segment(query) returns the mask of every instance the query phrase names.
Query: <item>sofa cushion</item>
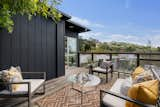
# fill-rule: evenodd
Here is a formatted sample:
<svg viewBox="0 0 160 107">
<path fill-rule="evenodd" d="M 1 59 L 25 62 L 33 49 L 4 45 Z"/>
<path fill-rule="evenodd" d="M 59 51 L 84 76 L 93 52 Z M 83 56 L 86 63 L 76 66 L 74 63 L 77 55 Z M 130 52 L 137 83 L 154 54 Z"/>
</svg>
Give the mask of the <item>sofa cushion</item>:
<svg viewBox="0 0 160 107">
<path fill-rule="evenodd" d="M 120 93 L 125 96 L 127 96 L 128 91 L 131 86 L 132 88 L 132 79 L 133 78 L 129 77 L 125 79 L 121 85 L 120 89 Z"/>
<path fill-rule="evenodd" d="M 106 71 L 107 70 L 99 67 L 95 67 L 97 68 L 93 68 L 93 71 L 97 71 L 105 73 L 111 71 L 111 69 L 109 69 Z"/>
<path fill-rule="evenodd" d="M 43 79 L 24 79 L 23 82 L 30 82 L 31 84 L 31 93 L 35 91 L 42 83 L 44 83 L 45 80 Z M 24 84 L 22 84 L 22 86 L 21 84 L 19 88 L 18 86 L 18 89 L 14 92 L 27 92 L 28 90 L 28 85 Z"/>
<path fill-rule="evenodd" d="M 158 97 L 158 93 L 159 81 L 157 80 L 150 80 L 152 81 L 148 81 L 133 85 L 129 90 L 128 92 L 128 96 L 133 99 L 140 101 L 146 104 L 148 104 L 155 105 L 157 101 Z M 141 107 L 133 103 L 127 102 L 126 103 L 126 107 Z"/>
<path fill-rule="evenodd" d="M 0 95 L 21 95 L 28 94 L 28 85 L 24 84 L 22 86 L 21 84 L 19 88 L 18 86 L 18 89 L 16 91 L 12 92 L 8 90 L 4 90 L 0 91 Z M 32 93 L 43 83 L 44 83 L 45 80 L 41 79 L 24 79 L 23 82 L 30 82 L 31 84 L 31 93 Z"/>
<path fill-rule="evenodd" d="M 125 107 L 125 100 L 119 98 L 108 94 L 104 96 L 103 99 L 103 104 L 107 107 Z"/>
<path fill-rule="evenodd" d="M 106 94 L 103 98 L 103 102 L 106 106 L 113 107 L 125 107 L 125 100 L 119 98 L 108 94 Z M 120 94 L 120 88 L 124 80 L 125 79 L 117 79 L 116 81 L 110 90 L 111 91 L 115 93 Z"/>
</svg>

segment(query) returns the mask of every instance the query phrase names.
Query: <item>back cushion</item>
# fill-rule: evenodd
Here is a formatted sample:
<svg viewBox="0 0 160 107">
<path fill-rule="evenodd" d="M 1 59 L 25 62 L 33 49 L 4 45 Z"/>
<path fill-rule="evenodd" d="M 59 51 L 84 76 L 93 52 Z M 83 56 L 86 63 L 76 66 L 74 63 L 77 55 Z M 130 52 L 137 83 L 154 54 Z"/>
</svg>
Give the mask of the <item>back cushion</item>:
<svg viewBox="0 0 160 107">
<path fill-rule="evenodd" d="M 112 64 L 112 61 L 103 61 L 100 65 L 100 67 L 104 69 L 108 69 Z"/>
</svg>

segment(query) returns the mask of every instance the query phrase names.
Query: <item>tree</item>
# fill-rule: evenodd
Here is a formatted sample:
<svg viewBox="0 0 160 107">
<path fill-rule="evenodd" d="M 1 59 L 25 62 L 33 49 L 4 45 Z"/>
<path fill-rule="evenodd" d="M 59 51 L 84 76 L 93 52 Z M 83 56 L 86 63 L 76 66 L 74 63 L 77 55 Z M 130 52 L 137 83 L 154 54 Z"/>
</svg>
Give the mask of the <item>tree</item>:
<svg viewBox="0 0 160 107">
<path fill-rule="evenodd" d="M 160 53 L 160 47 L 157 47 L 157 49 Z"/>
<path fill-rule="evenodd" d="M 13 30 L 14 22 L 12 18 L 14 15 L 18 14 L 23 15 L 27 15 L 29 20 L 30 18 L 34 15 L 40 15 L 46 18 L 49 17 L 50 17 L 55 21 L 59 21 L 62 16 L 56 9 L 55 6 L 60 4 L 62 2 L 59 0 L 0 0 L 0 28 L 4 28 L 7 29 L 10 34 Z"/>
</svg>

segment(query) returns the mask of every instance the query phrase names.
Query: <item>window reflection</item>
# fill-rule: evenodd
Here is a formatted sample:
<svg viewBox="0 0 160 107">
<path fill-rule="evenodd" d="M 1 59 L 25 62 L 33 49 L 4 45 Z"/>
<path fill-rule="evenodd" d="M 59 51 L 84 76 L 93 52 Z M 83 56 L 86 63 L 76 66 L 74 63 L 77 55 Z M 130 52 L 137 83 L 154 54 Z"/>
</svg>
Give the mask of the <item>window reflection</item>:
<svg viewBox="0 0 160 107">
<path fill-rule="evenodd" d="M 70 66 L 76 66 L 76 62 L 77 52 L 77 38 L 69 37 L 65 37 L 65 65 Z"/>
</svg>

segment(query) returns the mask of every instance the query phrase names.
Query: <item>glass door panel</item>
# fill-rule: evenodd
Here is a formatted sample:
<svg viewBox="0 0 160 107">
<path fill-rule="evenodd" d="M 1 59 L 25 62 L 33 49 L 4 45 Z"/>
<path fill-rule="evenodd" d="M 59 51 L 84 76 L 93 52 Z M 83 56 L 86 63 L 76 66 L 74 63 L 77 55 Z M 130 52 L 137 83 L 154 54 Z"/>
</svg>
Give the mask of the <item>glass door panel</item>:
<svg viewBox="0 0 160 107">
<path fill-rule="evenodd" d="M 65 65 L 70 66 L 76 66 L 77 51 L 77 38 L 69 37 L 65 37 Z"/>
</svg>

